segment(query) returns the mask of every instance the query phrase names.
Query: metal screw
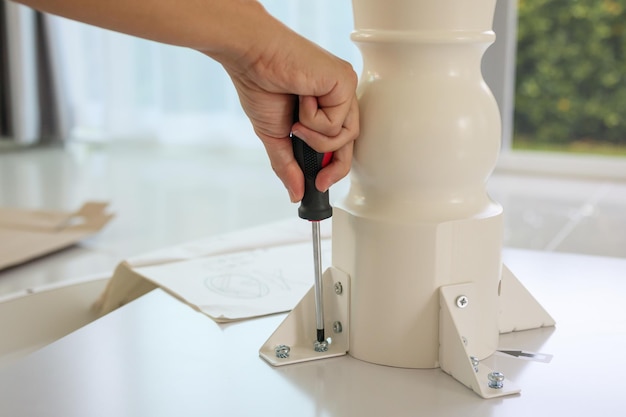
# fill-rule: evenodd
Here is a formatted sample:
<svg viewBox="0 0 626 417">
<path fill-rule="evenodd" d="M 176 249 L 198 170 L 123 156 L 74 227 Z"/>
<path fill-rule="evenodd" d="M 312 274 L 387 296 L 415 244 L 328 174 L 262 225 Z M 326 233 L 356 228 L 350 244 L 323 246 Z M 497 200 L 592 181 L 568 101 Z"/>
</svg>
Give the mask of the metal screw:
<svg viewBox="0 0 626 417">
<path fill-rule="evenodd" d="M 338 321 L 335 321 L 333 324 L 333 329 L 334 333 L 342 333 L 342 323 Z"/>
<path fill-rule="evenodd" d="M 469 301 L 468 297 L 464 295 L 461 295 L 456 298 L 456 303 L 457 307 L 462 308 L 468 307 L 467 306 L 469 302 Z"/>
<path fill-rule="evenodd" d="M 341 282 L 336 282 L 334 285 L 334 290 L 337 295 L 341 295 L 343 291 L 343 288 Z"/>
<path fill-rule="evenodd" d="M 326 340 L 321 342 L 317 341 L 315 342 L 314 346 L 314 350 L 317 352 L 324 352 L 328 351 L 328 345 L 330 344 Z"/>
<path fill-rule="evenodd" d="M 466 346 L 468 345 L 468 341 L 466 337 L 462 336 L 461 339 L 464 345 Z"/>
<path fill-rule="evenodd" d="M 503 388 L 504 375 L 502 373 L 495 371 L 494 371 L 488 374 L 488 386 L 491 388 L 495 389 L 499 389 Z"/>
<path fill-rule="evenodd" d="M 275 353 L 277 358 L 279 358 L 284 359 L 289 357 L 290 347 L 286 345 L 279 345 L 275 347 Z"/>
<path fill-rule="evenodd" d="M 475 356 L 470 356 L 470 359 L 473 367 L 476 373 L 477 371 L 478 373 L 478 367 L 480 362 L 479 361 Z"/>
</svg>

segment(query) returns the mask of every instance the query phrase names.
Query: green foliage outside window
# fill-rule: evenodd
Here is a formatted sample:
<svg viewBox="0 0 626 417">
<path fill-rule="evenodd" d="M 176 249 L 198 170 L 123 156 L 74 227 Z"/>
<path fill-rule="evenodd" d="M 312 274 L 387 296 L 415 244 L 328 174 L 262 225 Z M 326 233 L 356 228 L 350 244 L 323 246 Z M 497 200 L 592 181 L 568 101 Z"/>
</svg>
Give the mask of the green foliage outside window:
<svg viewBox="0 0 626 417">
<path fill-rule="evenodd" d="M 518 0 L 518 44 L 516 78 L 515 129 L 514 147 L 526 147 L 545 149 L 575 150 L 576 146 L 603 148 L 605 153 L 626 153 L 626 0 Z"/>
</svg>

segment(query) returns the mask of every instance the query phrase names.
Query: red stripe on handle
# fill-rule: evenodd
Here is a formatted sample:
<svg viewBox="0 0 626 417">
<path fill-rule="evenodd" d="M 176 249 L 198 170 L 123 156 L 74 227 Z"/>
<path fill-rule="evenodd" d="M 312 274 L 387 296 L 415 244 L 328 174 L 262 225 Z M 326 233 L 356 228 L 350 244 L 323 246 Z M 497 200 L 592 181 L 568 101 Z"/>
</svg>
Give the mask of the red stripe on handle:
<svg viewBox="0 0 626 417">
<path fill-rule="evenodd" d="M 331 152 L 326 152 L 328 153 L 324 153 L 321 165 L 323 167 L 327 166 L 332 160 L 333 156 L 333 153 Z"/>
</svg>

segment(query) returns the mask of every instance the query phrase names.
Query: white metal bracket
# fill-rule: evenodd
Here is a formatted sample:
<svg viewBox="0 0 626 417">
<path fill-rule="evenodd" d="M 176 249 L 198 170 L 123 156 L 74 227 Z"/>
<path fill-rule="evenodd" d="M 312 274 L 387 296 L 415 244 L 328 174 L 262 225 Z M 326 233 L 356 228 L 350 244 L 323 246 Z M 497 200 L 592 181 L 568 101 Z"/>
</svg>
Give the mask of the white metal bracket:
<svg viewBox="0 0 626 417">
<path fill-rule="evenodd" d="M 314 288 L 309 291 L 278 327 L 259 350 L 260 356 L 273 366 L 279 366 L 345 355 L 349 350 L 350 316 L 350 276 L 338 269 L 330 266 L 324 273 L 322 278 L 323 302 L 326 336 L 330 342 L 326 351 L 315 351 L 315 341 L 316 330 Z M 472 354 L 473 345 L 478 339 L 477 326 L 481 325 L 478 309 L 470 301 L 478 299 L 474 282 L 440 287 L 439 346 L 439 364 L 442 370 L 484 398 L 494 398 L 518 393 L 522 390 L 515 384 L 501 375 L 501 387 L 489 379 L 493 371 Z M 503 265 L 500 299 L 501 307 L 499 326 L 500 333 L 516 330 L 523 330 L 554 325 L 554 320 L 533 297 L 515 276 Z M 460 297 L 465 296 L 465 303 Z"/>
<path fill-rule="evenodd" d="M 502 271 L 500 287 L 500 302 L 499 329 L 500 333 L 504 333 L 554 326 L 556 322 L 543 307 L 523 285 L 515 275 L 510 271 L 506 265 L 502 265 Z"/>
<path fill-rule="evenodd" d="M 476 357 L 473 361 L 472 344 L 476 339 L 476 326 L 480 326 L 480 317 L 475 313 L 479 310 L 473 307 L 471 300 L 478 299 L 475 295 L 475 284 L 468 283 L 440 287 L 440 321 L 439 338 L 440 342 L 439 355 L 440 366 L 442 370 L 484 398 L 493 398 L 518 393 L 522 390 L 508 379 L 501 380 L 502 386 L 498 388 L 491 388 L 489 382 L 489 375 L 494 371 L 478 361 Z M 465 303 L 459 297 L 465 296 Z"/>
<path fill-rule="evenodd" d="M 350 326 L 349 317 L 350 277 L 339 269 L 330 266 L 324 273 L 322 278 L 324 323 L 328 345 L 328 350 L 321 352 L 315 351 L 316 330 L 314 288 L 311 289 L 288 315 L 260 349 L 258 354 L 273 366 L 278 366 L 344 355 L 349 351 L 349 330 Z"/>
</svg>

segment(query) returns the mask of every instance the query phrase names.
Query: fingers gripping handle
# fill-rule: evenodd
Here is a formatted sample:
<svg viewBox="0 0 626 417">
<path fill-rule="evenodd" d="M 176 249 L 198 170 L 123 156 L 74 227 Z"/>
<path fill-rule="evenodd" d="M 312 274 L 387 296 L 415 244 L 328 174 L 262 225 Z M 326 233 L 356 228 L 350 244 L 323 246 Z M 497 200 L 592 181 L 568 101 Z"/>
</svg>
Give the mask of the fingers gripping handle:
<svg viewBox="0 0 626 417">
<path fill-rule="evenodd" d="M 332 216 L 332 208 L 329 202 L 329 191 L 321 192 L 315 187 L 315 182 L 318 172 L 332 160 L 332 153 L 318 153 L 306 144 L 304 141 L 292 134 L 291 136 L 293 145 L 294 156 L 304 174 L 305 182 L 305 191 L 298 212 L 300 218 L 312 221 L 320 221 L 328 218 Z"/>
</svg>

